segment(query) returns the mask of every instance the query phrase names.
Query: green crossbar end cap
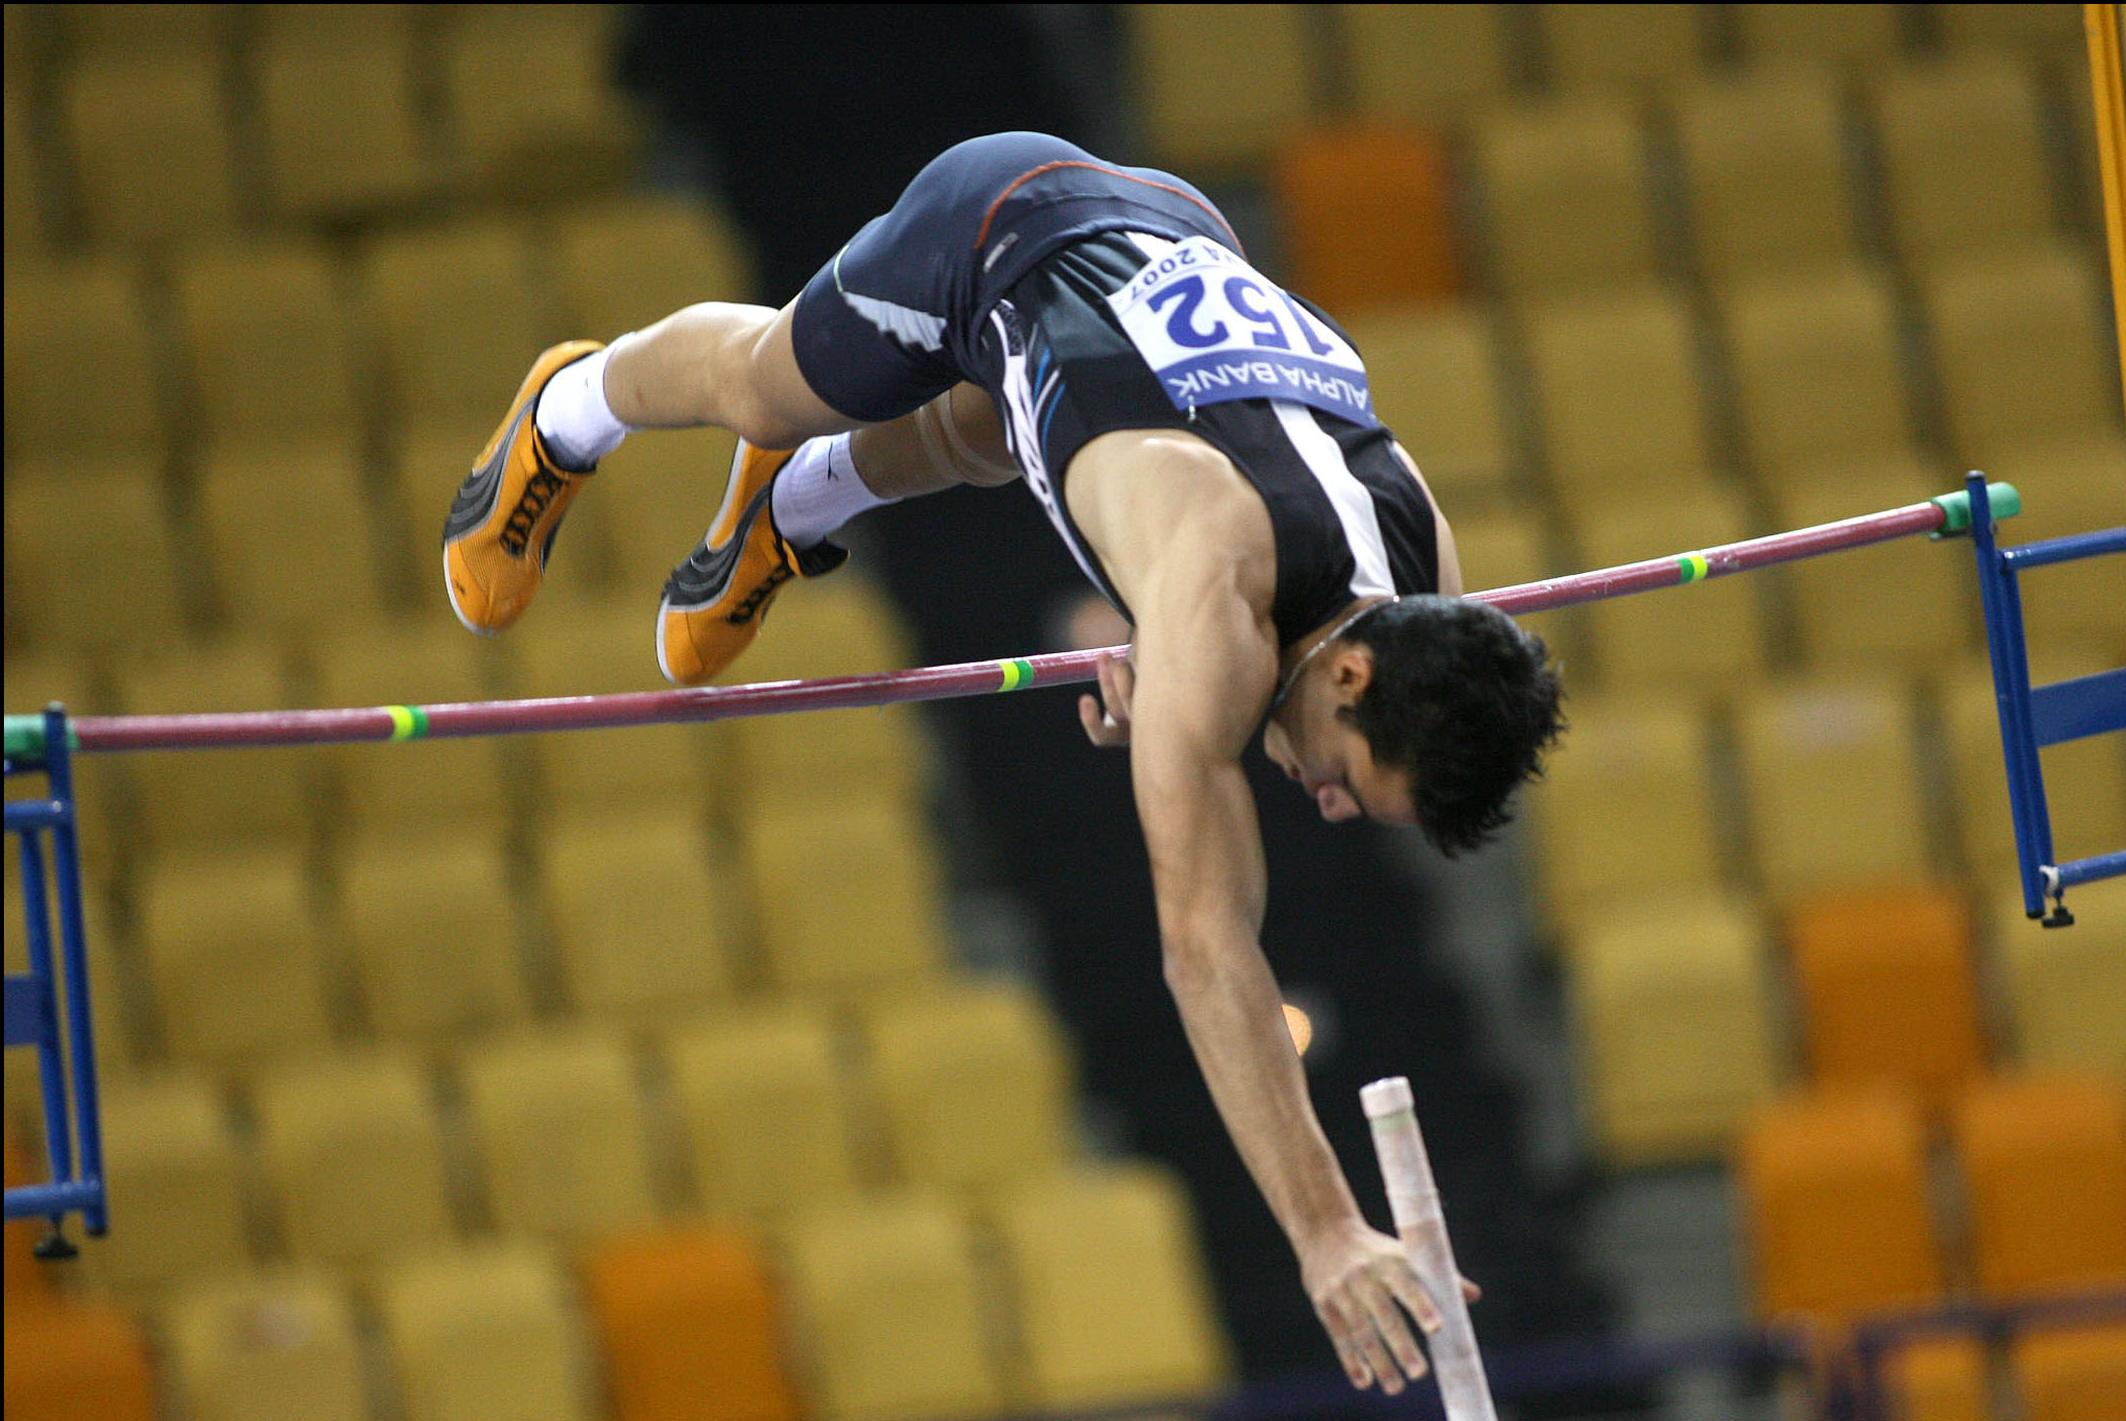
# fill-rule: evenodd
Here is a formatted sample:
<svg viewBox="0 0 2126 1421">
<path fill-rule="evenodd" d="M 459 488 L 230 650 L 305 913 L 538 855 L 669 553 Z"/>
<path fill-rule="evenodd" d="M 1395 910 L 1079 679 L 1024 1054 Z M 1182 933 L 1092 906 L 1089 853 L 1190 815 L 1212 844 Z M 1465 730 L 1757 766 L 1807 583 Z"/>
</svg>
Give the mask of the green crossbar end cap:
<svg viewBox="0 0 2126 1421">
<path fill-rule="evenodd" d="M 34 763 L 42 761 L 45 745 L 44 721 L 40 714 L 5 715 L 4 722 L 4 752 L 6 760 L 27 763 Z"/>
<path fill-rule="evenodd" d="M 1959 491 L 1930 500 L 1944 512 L 1944 524 L 1931 537 L 1937 540 L 1968 533 L 1971 525 L 1970 497 L 1967 491 Z M 2020 494 L 2014 485 L 2006 483 L 1988 483 L 1987 488 L 1989 506 L 1995 522 L 2019 515 L 2023 507 Z"/>
</svg>

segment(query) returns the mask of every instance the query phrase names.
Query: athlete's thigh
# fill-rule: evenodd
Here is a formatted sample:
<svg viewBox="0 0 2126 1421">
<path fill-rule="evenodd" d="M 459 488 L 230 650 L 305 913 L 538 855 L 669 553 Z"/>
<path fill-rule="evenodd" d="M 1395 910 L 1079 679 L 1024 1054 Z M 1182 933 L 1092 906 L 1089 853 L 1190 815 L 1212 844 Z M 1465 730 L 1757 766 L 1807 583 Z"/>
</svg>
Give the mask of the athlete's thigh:
<svg viewBox="0 0 2126 1421">
<path fill-rule="evenodd" d="M 762 334 L 752 353 L 753 386 L 763 407 L 761 413 L 796 437 L 785 440 L 793 445 L 805 438 L 835 434 L 861 427 L 866 422 L 849 416 L 831 406 L 813 387 L 804 374 L 797 357 L 793 332 L 800 298 L 785 305 Z"/>
</svg>

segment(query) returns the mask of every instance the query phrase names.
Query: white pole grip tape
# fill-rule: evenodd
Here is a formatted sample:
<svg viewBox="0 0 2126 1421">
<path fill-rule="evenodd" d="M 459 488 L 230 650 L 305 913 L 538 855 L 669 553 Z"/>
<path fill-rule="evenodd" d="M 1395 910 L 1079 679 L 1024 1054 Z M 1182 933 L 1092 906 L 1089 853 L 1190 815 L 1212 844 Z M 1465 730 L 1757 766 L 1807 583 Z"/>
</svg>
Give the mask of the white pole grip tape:
<svg viewBox="0 0 2126 1421">
<path fill-rule="evenodd" d="M 1443 1324 L 1428 1342 L 1432 1362 L 1448 1421 L 1495 1421 L 1495 1411 L 1420 1128 L 1408 1079 L 1394 1076 L 1363 1087 L 1360 1100 L 1369 1121 L 1394 1221 L 1414 1270 L 1438 1308 Z"/>
</svg>

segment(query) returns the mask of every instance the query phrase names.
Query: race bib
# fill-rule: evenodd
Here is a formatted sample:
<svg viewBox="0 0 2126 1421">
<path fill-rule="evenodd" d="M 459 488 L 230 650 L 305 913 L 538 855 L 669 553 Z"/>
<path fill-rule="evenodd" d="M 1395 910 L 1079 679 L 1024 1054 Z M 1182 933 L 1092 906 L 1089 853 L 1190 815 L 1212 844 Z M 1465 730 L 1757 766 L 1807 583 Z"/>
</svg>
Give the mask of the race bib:
<svg viewBox="0 0 2126 1421">
<path fill-rule="evenodd" d="M 1125 286 L 1106 298 L 1122 327 L 1156 376 L 1176 410 L 1247 397 L 1294 401 L 1366 426 L 1376 425 L 1365 369 L 1356 349 L 1305 307 L 1230 251 L 1198 235 L 1176 243 L 1138 239 L 1157 253 Z"/>
</svg>

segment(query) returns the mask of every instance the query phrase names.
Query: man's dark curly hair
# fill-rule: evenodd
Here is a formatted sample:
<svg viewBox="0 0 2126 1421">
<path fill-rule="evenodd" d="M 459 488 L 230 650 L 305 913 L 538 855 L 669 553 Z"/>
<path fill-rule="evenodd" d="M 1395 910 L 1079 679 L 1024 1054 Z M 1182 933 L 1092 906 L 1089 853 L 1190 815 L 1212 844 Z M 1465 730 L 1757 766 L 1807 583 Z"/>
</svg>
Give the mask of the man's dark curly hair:
<svg viewBox="0 0 2126 1421">
<path fill-rule="evenodd" d="M 1511 617 L 1485 604 L 1437 595 L 1404 596 L 1361 617 L 1343 636 L 1372 650 L 1373 676 L 1356 704 L 1339 712 L 1365 735 L 1377 763 L 1408 772 L 1419 828 L 1449 858 L 1483 843 L 1512 817 L 1506 803 L 1518 785 L 1541 777 L 1541 755 L 1564 729 L 1561 684 L 1542 640 L 1522 629 Z"/>
</svg>

